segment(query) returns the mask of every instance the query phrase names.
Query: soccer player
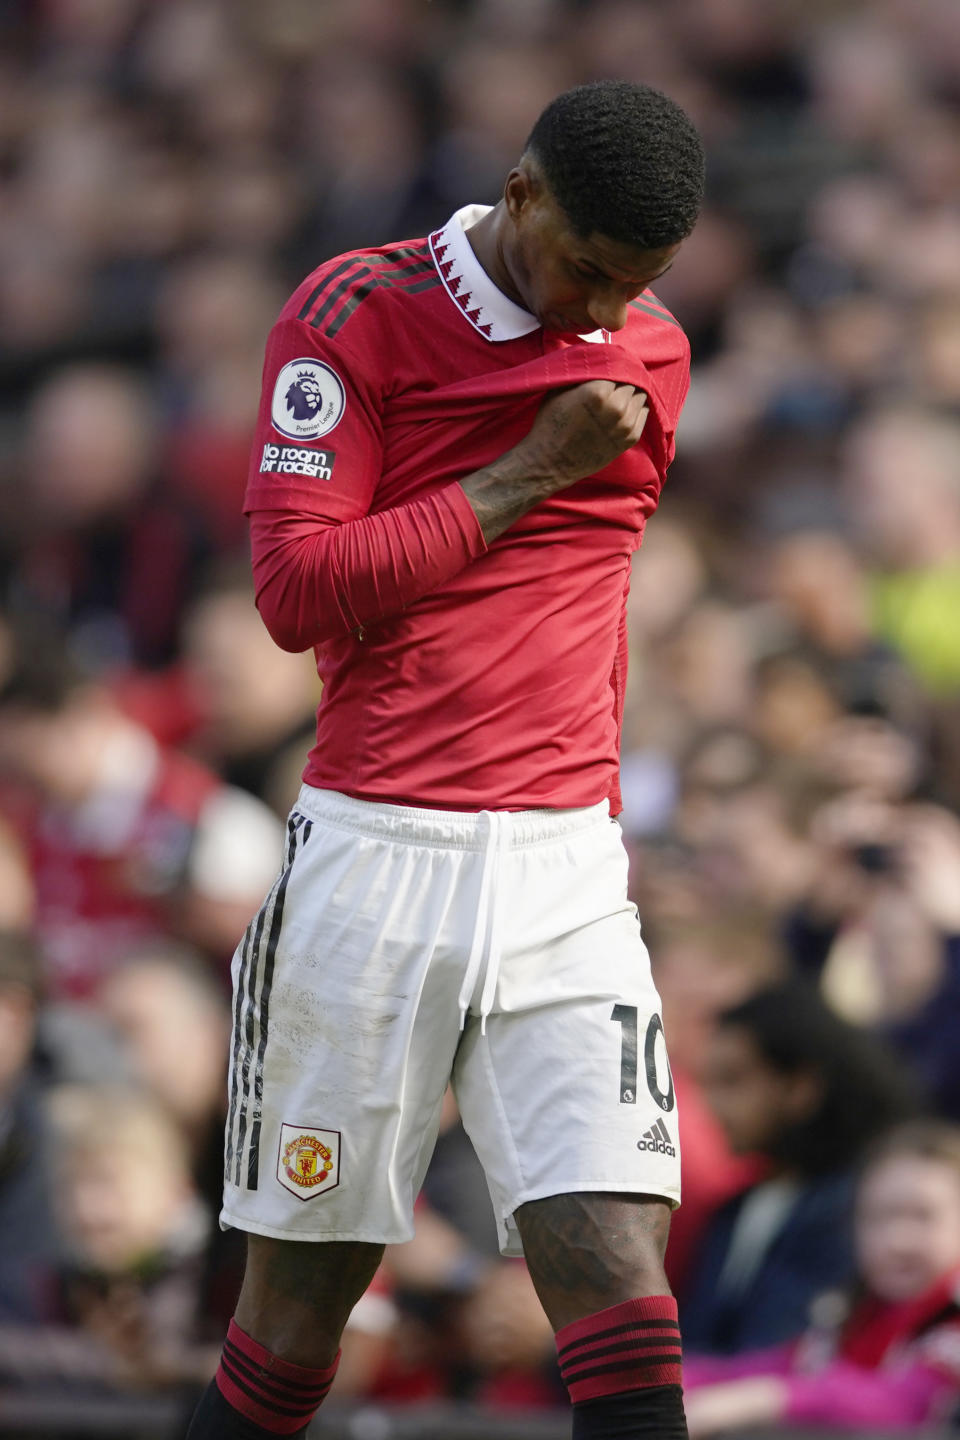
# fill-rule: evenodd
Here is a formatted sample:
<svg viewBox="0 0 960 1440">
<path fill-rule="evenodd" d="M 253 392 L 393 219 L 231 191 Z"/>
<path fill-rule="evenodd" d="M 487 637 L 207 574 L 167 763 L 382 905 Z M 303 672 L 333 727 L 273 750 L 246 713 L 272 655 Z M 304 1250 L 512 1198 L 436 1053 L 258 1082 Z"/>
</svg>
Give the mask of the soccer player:
<svg viewBox="0 0 960 1440">
<path fill-rule="evenodd" d="M 325 691 L 279 878 L 237 950 L 223 1223 L 249 1231 L 247 1274 L 218 1372 L 195 1414 L 189 1439 L 301 1435 L 335 1377 L 340 1332 L 389 1243 L 406 1241 L 449 1080 L 486 1173 L 506 1254 L 523 1253 L 555 1333 L 577 1440 L 684 1436 L 677 1312 L 661 1265 L 671 1209 L 679 1197 L 676 1113 L 656 990 L 626 883 L 626 858 L 616 822 L 618 753 L 626 658 L 625 605 L 632 555 L 660 493 L 688 380 L 690 351 L 679 325 L 649 290 L 694 226 L 703 190 L 703 149 L 691 121 L 671 99 L 645 86 L 603 81 L 562 94 L 542 113 L 496 207 L 465 207 L 430 237 L 333 258 L 292 295 L 270 337 L 247 501 L 259 611 L 276 642 L 290 651 L 314 647 Z"/>
</svg>

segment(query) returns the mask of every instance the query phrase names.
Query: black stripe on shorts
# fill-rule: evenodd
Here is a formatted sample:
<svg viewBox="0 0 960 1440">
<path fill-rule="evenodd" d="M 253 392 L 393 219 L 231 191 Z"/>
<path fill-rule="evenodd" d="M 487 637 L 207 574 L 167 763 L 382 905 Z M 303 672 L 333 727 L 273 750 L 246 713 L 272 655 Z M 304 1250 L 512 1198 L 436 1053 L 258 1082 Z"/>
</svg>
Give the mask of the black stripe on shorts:
<svg viewBox="0 0 960 1440">
<path fill-rule="evenodd" d="M 263 953 L 263 940 L 268 915 L 270 919 L 267 946 L 274 931 L 278 899 L 285 891 L 297 846 L 297 832 L 303 821 L 303 816 L 292 814 L 288 822 L 287 846 L 282 872 L 250 927 L 238 974 L 234 1021 L 234 1038 L 230 1112 L 228 1116 L 228 1149 L 227 1178 L 230 1173 L 230 1163 L 234 1166 L 233 1183 L 240 1186 L 247 1127 L 247 1114 L 250 1098 L 251 1065 L 253 1061 L 255 1024 L 259 1007 L 258 974 Z M 235 1146 L 233 1138 L 234 1127 L 236 1131 Z"/>
<path fill-rule="evenodd" d="M 259 1150 L 262 1115 L 263 1087 L 263 1073 L 268 1034 L 270 1000 L 277 948 L 282 928 L 286 891 L 297 847 L 297 837 L 295 833 L 287 870 L 281 879 L 276 896 L 270 933 L 268 938 L 259 1001 L 260 1035 L 253 1081 L 254 1085 L 252 1119 L 247 1172 L 247 1190 L 258 1189 L 259 1167 Z M 313 828 L 313 821 L 305 820 L 299 833 L 301 847 L 306 845 Z"/>
</svg>

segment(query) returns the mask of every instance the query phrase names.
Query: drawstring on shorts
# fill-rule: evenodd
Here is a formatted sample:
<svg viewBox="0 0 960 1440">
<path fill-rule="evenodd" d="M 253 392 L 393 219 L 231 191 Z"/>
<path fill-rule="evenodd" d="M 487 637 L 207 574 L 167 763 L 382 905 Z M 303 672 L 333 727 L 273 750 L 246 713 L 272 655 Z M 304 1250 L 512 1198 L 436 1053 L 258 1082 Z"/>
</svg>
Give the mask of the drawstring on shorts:
<svg viewBox="0 0 960 1440">
<path fill-rule="evenodd" d="M 482 812 L 488 825 L 475 923 L 468 961 L 459 997 L 460 1030 L 464 1030 L 467 1014 L 486 954 L 486 964 L 480 1002 L 481 1034 L 485 1034 L 486 1019 L 492 1009 L 502 954 L 501 908 L 497 884 L 500 856 L 511 834 L 511 815 L 507 812 Z"/>
</svg>

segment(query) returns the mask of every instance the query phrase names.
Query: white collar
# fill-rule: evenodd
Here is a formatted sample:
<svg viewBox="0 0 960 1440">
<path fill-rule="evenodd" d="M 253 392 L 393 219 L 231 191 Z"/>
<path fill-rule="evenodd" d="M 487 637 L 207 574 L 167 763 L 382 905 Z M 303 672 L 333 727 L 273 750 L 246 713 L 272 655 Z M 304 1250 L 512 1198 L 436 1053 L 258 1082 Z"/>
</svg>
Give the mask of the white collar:
<svg viewBox="0 0 960 1440">
<path fill-rule="evenodd" d="M 535 316 L 509 299 L 493 282 L 481 265 L 465 233 L 493 208 L 474 204 L 460 208 L 442 228 L 432 233 L 429 242 L 433 259 L 448 294 L 474 328 L 488 340 L 496 342 L 515 340 L 540 328 L 540 323 Z M 578 338 L 593 343 L 609 343 L 610 335 L 606 330 L 598 329 Z"/>
<path fill-rule="evenodd" d="M 493 208 L 482 205 L 468 205 L 455 212 L 445 226 L 431 234 L 429 243 L 434 261 L 448 294 L 475 329 L 490 341 L 499 342 L 517 339 L 541 327 L 535 316 L 512 301 L 493 282 L 479 262 L 465 232 Z"/>
</svg>

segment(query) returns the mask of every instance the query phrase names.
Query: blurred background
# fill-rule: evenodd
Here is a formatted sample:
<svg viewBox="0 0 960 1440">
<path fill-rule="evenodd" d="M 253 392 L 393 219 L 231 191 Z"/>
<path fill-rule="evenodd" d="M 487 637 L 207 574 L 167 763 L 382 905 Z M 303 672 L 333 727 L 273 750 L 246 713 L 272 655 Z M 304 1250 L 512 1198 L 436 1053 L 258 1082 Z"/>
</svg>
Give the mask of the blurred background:
<svg viewBox="0 0 960 1440">
<path fill-rule="evenodd" d="M 686 1202 L 675 1221 L 669 1262 L 691 1356 L 717 1361 L 706 1388 L 732 1374 L 722 1366 L 775 1342 L 790 1369 L 815 1333 L 826 1370 L 850 1354 L 850 1296 L 896 1309 L 898 1354 L 916 1358 L 935 1293 L 951 1316 L 960 1252 L 960 578 L 960 10 L 953 0 L 270 0 L 0 0 L 0 1434 L 173 1436 L 213 1368 L 239 1282 L 243 1239 L 217 1230 L 230 953 L 277 867 L 283 818 L 296 792 L 319 694 L 311 659 L 274 648 L 253 609 L 241 504 L 266 331 L 301 276 L 338 251 L 426 233 L 467 201 L 494 202 L 538 112 L 561 89 L 611 76 L 663 87 L 689 110 L 708 142 L 708 205 L 658 294 L 691 335 L 694 375 L 669 482 L 635 565 L 623 774 L 632 885 L 652 953 L 680 1099 Z M 521 1263 L 499 1260 L 482 1180 L 451 1103 L 410 1246 L 396 1247 L 352 1319 L 325 1435 L 462 1434 L 478 1406 L 484 1435 L 566 1434 L 551 1336 Z M 960 1395 L 957 1344 L 934 1368 L 940 1381 L 902 1423 L 946 1423 Z M 900 1164 L 902 1228 L 869 1248 L 870 1202 Z M 779 1418 L 830 1427 L 856 1425 L 841 1404 L 792 1399 Z M 738 1425 L 709 1395 L 690 1418 L 696 1436 Z M 915 1127 L 886 1153 L 870 1148 L 903 1121 Z M 444 1420 L 401 1429 L 425 1405 Z M 892 1353 L 874 1344 L 870 1369 L 883 1371 Z"/>
</svg>

